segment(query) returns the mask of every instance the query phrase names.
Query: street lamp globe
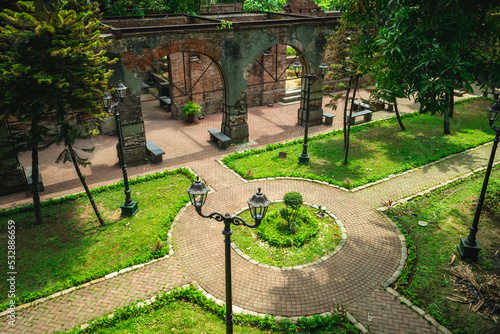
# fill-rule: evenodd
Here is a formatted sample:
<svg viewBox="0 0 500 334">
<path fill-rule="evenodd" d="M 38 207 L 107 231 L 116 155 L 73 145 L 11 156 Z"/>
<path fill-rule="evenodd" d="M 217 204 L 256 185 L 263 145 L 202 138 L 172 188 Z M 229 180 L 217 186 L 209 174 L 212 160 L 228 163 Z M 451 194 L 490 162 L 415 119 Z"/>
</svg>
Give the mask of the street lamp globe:
<svg viewBox="0 0 500 334">
<path fill-rule="evenodd" d="M 500 101 L 498 101 L 486 110 L 488 110 L 488 116 L 490 124 L 490 126 L 499 118 L 500 114 Z"/>
<path fill-rule="evenodd" d="M 115 90 L 120 98 L 121 99 L 123 100 L 125 98 L 126 94 L 127 87 L 122 83 L 120 82 L 116 88 L 115 89 Z"/>
<path fill-rule="evenodd" d="M 302 68 L 302 65 L 298 59 L 293 65 L 294 70 L 297 77 L 299 77 L 299 74 Z"/>
<path fill-rule="evenodd" d="M 200 209 L 205 203 L 209 189 L 198 177 L 197 178 L 191 185 L 187 190 L 190 200 L 192 204 L 195 208 Z"/>
<path fill-rule="evenodd" d="M 327 62 L 322 62 L 320 66 L 319 67 L 319 68 L 321 72 L 321 78 L 325 78 L 324 77 L 329 67 L 326 63 Z"/>
<path fill-rule="evenodd" d="M 247 201 L 252 218 L 259 222 L 265 217 L 268 208 L 271 202 L 261 191 L 261 188 L 258 188 L 258 192 L 256 193 Z"/>
<path fill-rule="evenodd" d="M 101 100 L 102 105 L 106 112 L 108 112 L 110 109 L 112 105 L 113 101 L 112 96 L 107 92 L 105 92 L 102 98 L 102 102 Z"/>
</svg>

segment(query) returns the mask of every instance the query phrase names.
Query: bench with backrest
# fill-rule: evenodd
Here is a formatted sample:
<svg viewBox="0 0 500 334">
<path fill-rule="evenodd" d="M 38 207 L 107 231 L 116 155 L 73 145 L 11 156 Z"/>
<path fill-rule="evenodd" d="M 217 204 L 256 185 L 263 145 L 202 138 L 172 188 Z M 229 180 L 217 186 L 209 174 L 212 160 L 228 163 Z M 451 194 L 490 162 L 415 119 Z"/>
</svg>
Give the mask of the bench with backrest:
<svg viewBox="0 0 500 334">
<path fill-rule="evenodd" d="M 228 136 L 216 129 L 211 129 L 207 131 L 210 133 L 210 141 L 213 142 L 218 142 L 218 145 L 220 149 L 224 149 L 228 147 L 230 144 L 231 138 L 228 137 Z"/>
<path fill-rule="evenodd" d="M 162 156 L 166 153 L 150 140 L 149 139 L 146 143 L 147 153 L 151 162 L 153 163 L 157 163 L 162 162 Z"/>
</svg>

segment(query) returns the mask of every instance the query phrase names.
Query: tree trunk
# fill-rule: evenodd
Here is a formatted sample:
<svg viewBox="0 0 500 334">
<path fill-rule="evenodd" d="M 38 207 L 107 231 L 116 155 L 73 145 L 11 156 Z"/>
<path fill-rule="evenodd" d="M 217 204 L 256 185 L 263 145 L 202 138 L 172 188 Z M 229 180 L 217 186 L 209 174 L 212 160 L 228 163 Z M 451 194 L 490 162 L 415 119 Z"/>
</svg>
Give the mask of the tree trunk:
<svg viewBox="0 0 500 334">
<path fill-rule="evenodd" d="M 403 123 L 402 122 L 398 109 L 397 101 L 395 98 L 394 107 L 394 108 L 398 122 L 403 132 L 404 130 L 405 132 L 405 127 Z"/>
<path fill-rule="evenodd" d="M 35 224 L 40 226 L 43 222 L 43 216 L 42 216 L 40 199 L 39 190 L 39 145 L 39 121 L 38 116 L 34 116 L 31 122 L 31 140 L 32 164 L 32 174 L 31 176 L 32 180 L 31 191 L 33 199 L 33 208 L 36 221 Z"/>
<path fill-rule="evenodd" d="M 454 113 L 454 89 L 452 89 L 451 92 L 449 102 L 449 117 L 452 118 Z"/>
<path fill-rule="evenodd" d="M 68 150 L 69 148 L 71 158 L 76 171 L 81 182 L 83 186 L 91 204 L 98 219 L 101 226 L 105 226 L 104 220 L 101 216 L 99 211 L 95 203 L 92 195 L 81 172 L 78 164 L 75 157 L 75 153 L 73 149 L 71 144 L 68 144 Z"/>
<path fill-rule="evenodd" d="M 450 97 L 448 93 L 447 93 L 445 97 L 445 98 L 448 103 L 448 109 L 447 107 L 444 113 L 444 134 L 450 134 L 450 126 L 449 107 L 450 107 L 449 105 Z"/>
<path fill-rule="evenodd" d="M 349 97 L 352 81 L 353 78 L 351 74 L 349 81 L 345 99 L 344 112 L 343 126 L 344 134 L 344 149 L 347 145 L 347 128 L 346 130 L 347 124 L 346 125 L 347 120 L 347 108 Z"/>
<path fill-rule="evenodd" d="M 352 102 L 350 108 L 349 120 L 347 125 L 346 146 L 344 165 L 348 165 L 349 141 L 350 142 L 349 138 L 350 134 L 350 127 L 352 116 L 354 101 L 356 94 L 359 78 L 359 76 L 356 76 L 354 83 L 354 88 Z"/>
</svg>

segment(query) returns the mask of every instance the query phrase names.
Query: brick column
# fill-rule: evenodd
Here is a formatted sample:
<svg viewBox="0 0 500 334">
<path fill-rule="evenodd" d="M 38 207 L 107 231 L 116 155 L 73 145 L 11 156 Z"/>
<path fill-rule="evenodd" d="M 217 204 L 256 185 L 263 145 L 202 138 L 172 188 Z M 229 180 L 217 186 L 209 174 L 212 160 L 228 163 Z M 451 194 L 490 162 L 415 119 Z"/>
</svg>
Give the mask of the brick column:
<svg viewBox="0 0 500 334">
<path fill-rule="evenodd" d="M 124 150 L 125 160 L 128 167 L 144 164 L 148 162 L 147 158 L 144 122 L 142 116 L 142 112 L 139 95 L 130 95 L 125 98 L 125 101 L 119 110 L 121 121 L 124 146 Z"/>
<path fill-rule="evenodd" d="M 323 112 L 322 106 L 323 94 L 323 79 L 311 79 L 311 88 L 309 110 L 310 108 L 309 121 L 309 126 L 317 125 L 322 124 Z M 303 77 L 302 81 L 301 96 L 300 107 L 298 111 L 298 124 L 302 126 L 306 125 L 305 124 L 306 116 L 307 93 L 307 89 L 306 84 L 307 80 Z"/>
<path fill-rule="evenodd" d="M 248 141 L 249 134 L 247 120 L 248 116 L 247 112 L 246 95 L 246 90 L 237 101 L 234 105 L 223 105 L 223 117 L 221 127 L 221 131 L 229 137 L 231 138 L 231 143 L 235 143 L 244 142 Z"/>
</svg>

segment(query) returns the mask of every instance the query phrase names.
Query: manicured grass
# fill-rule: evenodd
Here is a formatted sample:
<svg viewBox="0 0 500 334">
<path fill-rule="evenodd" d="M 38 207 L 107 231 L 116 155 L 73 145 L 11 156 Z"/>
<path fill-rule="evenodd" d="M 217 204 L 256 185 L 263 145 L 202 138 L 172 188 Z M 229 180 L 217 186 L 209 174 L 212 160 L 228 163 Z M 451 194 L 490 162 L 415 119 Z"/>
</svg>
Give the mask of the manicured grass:
<svg viewBox="0 0 500 334">
<path fill-rule="evenodd" d="M 317 136 L 310 141 L 308 151 L 311 155 L 310 165 L 299 165 L 297 161 L 302 149 L 301 141 L 296 141 L 292 144 L 274 144 L 262 149 L 233 154 L 225 158 L 224 162 L 242 176 L 251 179 L 284 176 L 293 176 L 321 180 L 350 189 L 416 167 L 423 165 L 454 153 L 460 152 L 492 140 L 493 132 L 489 127 L 486 114 L 487 107 L 491 106 L 491 100 L 475 99 L 456 104 L 454 116 L 451 121 L 451 135 L 443 135 L 443 117 L 427 115 L 412 115 L 402 118 L 407 130 L 402 132 L 395 119 L 388 120 L 351 128 L 351 134 L 348 165 L 343 165 L 345 150 L 343 146 L 343 132 L 338 132 Z M 277 156 L 280 151 L 287 152 L 287 159 L 282 159 Z"/>
<path fill-rule="evenodd" d="M 191 288 L 177 288 L 167 294 L 163 293 L 156 296 L 156 300 L 152 304 L 140 307 L 136 305 L 131 305 L 121 309 L 114 310 L 112 317 L 105 315 L 92 322 L 89 327 L 83 329 L 75 328 L 68 333 L 81 333 L 210 333 L 217 334 L 225 332 L 225 325 L 224 321 L 225 309 L 205 297 L 201 292 Z M 308 318 L 298 318 L 295 324 L 287 320 L 275 321 L 270 316 L 262 317 L 248 315 L 234 314 L 234 333 L 306 333 L 325 334 L 329 333 L 346 334 L 360 333 L 358 329 L 342 314 L 336 314 L 326 317 L 315 316 Z"/>
<path fill-rule="evenodd" d="M 457 251 L 459 239 L 467 237 L 474 216 L 476 203 L 479 196 L 485 174 L 481 174 L 476 177 L 461 183 L 450 186 L 443 190 L 391 210 L 388 215 L 401 225 L 404 232 L 408 234 L 407 240 L 410 246 L 409 263 L 410 269 L 403 272 L 402 278 L 396 283 L 397 289 L 414 302 L 428 312 L 445 326 L 457 333 L 479 333 L 495 325 L 494 321 L 471 311 L 464 305 L 445 298 L 455 293 L 453 285 L 454 277 L 442 268 L 447 268 L 453 253 L 457 256 L 454 265 L 464 264 Z M 500 248 L 500 222 L 483 211 L 481 216 L 477 238 L 482 248 L 478 265 L 470 263 L 475 273 L 481 272 L 500 275 L 500 254 L 495 254 Z M 495 169 L 490 179 L 498 179 L 500 175 L 500 169 Z M 429 222 L 428 227 L 421 227 L 417 224 L 420 219 Z M 415 214 L 419 216 L 414 218 L 410 214 Z"/>
<path fill-rule="evenodd" d="M 165 242 L 168 230 L 176 214 L 189 199 L 185 190 L 191 182 L 184 174 L 174 174 L 143 182 L 131 184 L 132 197 L 139 202 L 139 212 L 133 217 L 123 218 L 119 207 L 124 200 L 123 185 L 93 195 L 106 223 L 105 227 L 100 226 L 86 197 L 42 208 L 44 223 L 40 226 L 34 226 L 32 212 L 5 215 L 1 218 L 0 235 L 0 244 L 7 245 L 7 223 L 10 219 L 16 222 L 16 277 L 17 297 L 21 298 L 20 303 L 93 279 L 134 264 L 141 263 L 166 254 L 169 250 L 165 246 L 159 251 L 153 251 L 158 240 Z M 6 291 L 6 270 L 3 266 L 0 283 L 0 291 Z M 0 249 L 1 258 L 6 259 L 7 246 Z M 1 293 L 0 302 L 6 302 L 7 293 Z"/>
<path fill-rule="evenodd" d="M 323 218 L 317 218 L 319 223 L 319 232 L 302 246 L 280 247 L 273 246 L 261 239 L 255 229 L 239 226 L 235 226 L 232 238 L 233 242 L 246 254 L 255 260 L 272 266 L 281 267 L 287 267 L 299 265 L 312 262 L 333 251 L 341 238 L 342 234 L 339 227 L 331 217 L 327 215 Z M 268 215 L 285 207 L 284 203 L 273 203 L 268 210 Z M 240 215 L 247 221 L 252 221 L 249 211 L 245 211 Z M 303 208 L 307 210 L 313 217 L 317 210 L 304 206 Z M 267 223 L 264 220 L 262 224 Z"/>
</svg>

